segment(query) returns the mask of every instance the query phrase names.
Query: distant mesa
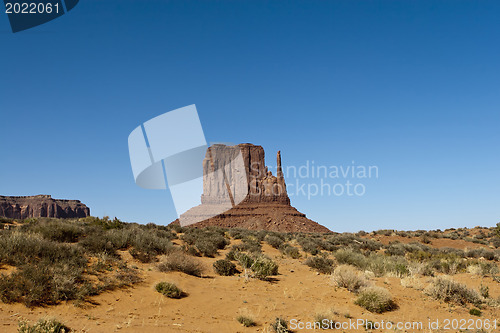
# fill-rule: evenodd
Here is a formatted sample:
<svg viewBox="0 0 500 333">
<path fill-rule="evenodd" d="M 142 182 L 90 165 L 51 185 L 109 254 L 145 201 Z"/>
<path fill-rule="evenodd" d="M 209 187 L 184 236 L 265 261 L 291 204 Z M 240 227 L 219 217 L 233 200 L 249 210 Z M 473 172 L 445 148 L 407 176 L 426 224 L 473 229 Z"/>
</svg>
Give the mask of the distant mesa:
<svg viewBox="0 0 500 333">
<path fill-rule="evenodd" d="M 201 205 L 192 208 L 183 214 L 173 223 L 195 227 L 217 226 L 231 228 L 239 228 L 285 232 L 331 232 L 327 228 L 307 218 L 306 215 L 291 206 L 281 165 L 281 152 L 277 152 L 277 166 L 276 177 L 265 165 L 265 154 L 262 146 L 247 143 L 234 146 L 218 144 L 208 147 L 203 164 L 203 193 L 201 197 Z M 241 168 L 230 163 L 234 156 L 240 152 L 244 164 Z M 223 170 L 222 172 L 213 172 L 218 169 Z M 243 193 L 244 197 L 237 198 Z"/>
<path fill-rule="evenodd" d="M 70 200 L 54 199 L 49 195 L 37 195 L 33 196 L 0 196 L 0 216 L 16 219 L 37 218 L 41 217 L 60 218 L 80 218 L 90 216 L 90 209 L 78 200 Z"/>
</svg>

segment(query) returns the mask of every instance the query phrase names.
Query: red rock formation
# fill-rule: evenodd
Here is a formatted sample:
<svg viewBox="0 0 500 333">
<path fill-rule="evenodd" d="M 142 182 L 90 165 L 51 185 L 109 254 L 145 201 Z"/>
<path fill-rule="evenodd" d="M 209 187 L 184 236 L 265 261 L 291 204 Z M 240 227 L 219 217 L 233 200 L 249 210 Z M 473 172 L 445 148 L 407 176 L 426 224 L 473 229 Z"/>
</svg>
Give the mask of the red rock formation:
<svg viewBox="0 0 500 333">
<path fill-rule="evenodd" d="M 90 215 L 90 209 L 84 204 L 77 200 L 66 200 L 52 199 L 50 195 L 38 195 L 34 196 L 0 196 L 0 216 L 16 219 L 36 218 L 41 217 L 64 218 L 76 218 L 85 217 Z"/>
<path fill-rule="evenodd" d="M 264 149 L 260 146 L 247 143 L 235 146 L 215 145 L 208 148 L 203 164 L 204 177 L 203 182 L 203 193 L 201 197 L 202 204 L 189 210 L 180 217 L 182 224 L 196 227 L 215 226 L 277 231 L 284 232 L 330 232 L 327 228 L 311 220 L 291 206 L 287 191 L 281 164 L 281 152 L 277 152 L 277 171 L 275 177 L 265 165 L 265 156 Z M 230 164 L 240 152 L 244 165 L 240 167 L 237 163 Z M 178 219 L 173 223 L 179 223 Z"/>
</svg>

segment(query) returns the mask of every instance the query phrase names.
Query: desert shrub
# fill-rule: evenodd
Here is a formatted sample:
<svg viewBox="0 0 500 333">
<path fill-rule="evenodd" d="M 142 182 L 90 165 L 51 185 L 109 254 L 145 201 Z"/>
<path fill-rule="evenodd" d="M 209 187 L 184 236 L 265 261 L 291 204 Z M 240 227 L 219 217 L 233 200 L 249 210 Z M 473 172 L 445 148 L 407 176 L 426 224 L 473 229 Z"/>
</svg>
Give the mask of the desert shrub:
<svg viewBox="0 0 500 333">
<path fill-rule="evenodd" d="M 149 263 L 154 262 L 158 260 L 156 254 L 146 252 L 142 252 L 133 248 L 129 250 L 130 255 L 135 259 L 143 263 Z"/>
<path fill-rule="evenodd" d="M 495 238 L 491 238 L 490 241 L 492 245 L 496 248 L 499 248 L 500 246 L 500 238 L 498 237 L 493 237 Z"/>
<path fill-rule="evenodd" d="M 271 324 L 271 328 L 273 332 L 278 333 L 287 333 L 292 332 L 288 329 L 288 325 L 287 321 L 279 317 L 275 319 L 275 321 Z"/>
<path fill-rule="evenodd" d="M 198 260 L 181 251 L 177 251 L 164 255 L 157 267 L 161 272 L 176 271 L 183 272 L 183 273 L 199 277 L 202 275 L 204 269 L 203 268 L 202 263 Z"/>
<path fill-rule="evenodd" d="M 319 257 L 318 257 L 314 256 L 316 257 L 311 257 L 306 260 L 305 264 L 310 267 L 314 269 L 320 273 L 326 274 L 330 274 L 333 270 L 333 260 L 327 258 Z"/>
<path fill-rule="evenodd" d="M 236 252 L 235 254 L 235 258 L 244 269 L 250 269 L 254 262 L 254 260 L 252 257 L 245 253 L 241 252 Z"/>
<path fill-rule="evenodd" d="M 467 272 L 471 273 L 472 274 L 483 276 L 494 275 L 500 272 L 497 265 L 491 262 L 477 261 L 471 261 L 467 267 Z"/>
<path fill-rule="evenodd" d="M 178 299 L 182 297 L 183 293 L 181 289 L 176 286 L 175 284 L 167 282 L 160 282 L 155 285 L 155 290 L 160 293 L 167 297 L 172 298 Z"/>
<path fill-rule="evenodd" d="M 77 242 L 83 234 L 83 227 L 73 222 L 69 222 L 58 220 L 51 220 L 33 224 L 29 229 L 30 231 L 41 234 L 44 238 L 50 240 L 60 242 L 66 242 L 70 243 Z"/>
<path fill-rule="evenodd" d="M 494 260 L 495 258 L 495 253 L 492 251 L 487 250 L 483 248 L 478 248 L 476 249 L 471 249 L 466 251 L 465 253 L 466 257 L 473 258 L 480 258 L 482 257 L 488 260 Z"/>
<path fill-rule="evenodd" d="M 107 238 L 105 233 L 99 232 L 94 233 L 90 234 L 80 240 L 78 244 L 84 248 L 88 252 L 95 255 L 104 254 L 111 256 L 117 257 L 116 249 L 117 251 L 118 247 L 114 244 Z"/>
<path fill-rule="evenodd" d="M 101 228 L 105 230 L 114 229 L 118 229 L 122 228 L 127 224 L 123 222 L 122 222 L 118 219 L 115 217 L 112 221 L 108 216 L 104 216 L 103 218 L 101 218 L 89 216 L 80 220 L 89 224 L 96 226 Z"/>
<path fill-rule="evenodd" d="M 424 234 L 425 235 L 421 236 L 421 239 L 422 243 L 427 244 L 431 244 L 432 241 L 430 236 L 428 234 Z"/>
<path fill-rule="evenodd" d="M 31 326 L 28 321 L 20 321 L 18 325 L 18 332 L 21 333 L 61 333 L 70 332 L 70 329 L 65 325 L 55 319 L 41 319 Z"/>
<path fill-rule="evenodd" d="M 465 305 L 468 303 L 475 305 L 480 305 L 483 301 L 481 296 L 475 291 L 469 288 L 465 285 L 443 277 L 439 277 L 434 279 L 433 283 L 429 287 L 426 292 L 432 297 L 436 299 L 441 300 L 448 303 L 455 303 L 461 305 Z"/>
<path fill-rule="evenodd" d="M 390 294 L 385 288 L 375 286 L 365 288 L 359 293 L 358 297 L 355 301 L 355 304 L 360 306 L 366 309 L 371 312 L 377 313 L 381 313 L 393 310 L 397 307 Z"/>
<path fill-rule="evenodd" d="M 344 249 L 341 249 L 335 252 L 334 255 L 335 258 L 339 264 L 344 264 L 351 265 L 357 267 L 361 269 L 365 269 L 367 265 L 367 260 L 365 256 L 363 254 L 355 252 L 348 248 Z"/>
<path fill-rule="evenodd" d="M 485 285 L 482 285 L 482 283 L 479 289 L 480 295 L 484 298 L 489 298 L 490 294 L 489 293 L 489 287 Z"/>
<path fill-rule="evenodd" d="M 279 249 L 285 255 L 290 257 L 294 259 L 297 259 L 301 257 L 300 251 L 295 247 L 285 243 L 286 244 L 282 244 Z"/>
<path fill-rule="evenodd" d="M 278 249 L 284 242 L 283 239 L 280 238 L 276 236 L 271 235 L 267 235 L 264 240 L 271 246 L 274 248 Z"/>
<path fill-rule="evenodd" d="M 222 260 L 218 260 L 215 262 L 213 264 L 214 269 L 217 274 L 223 276 L 230 276 L 235 274 L 236 272 L 236 266 L 230 261 L 226 259 L 220 259 Z"/>
<path fill-rule="evenodd" d="M 318 254 L 320 250 L 320 246 L 316 240 L 309 237 L 308 238 L 304 237 L 299 237 L 301 238 L 297 238 L 297 241 L 302 248 L 304 252 L 310 253 L 310 254 L 314 255 Z"/>
<path fill-rule="evenodd" d="M 316 313 L 314 317 L 314 328 L 323 329 L 327 330 L 328 329 L 332 329 L 332 324 L 334 321 L 330 315 L 323 313 Z"/>
<path fill-rule="evenodd" d="M 247 316 L 239 315 L 236 319 L 239 323 L 246 327 L 249 327 L 256 326 L 256 322 L 251 318 Z"/>
<path fill-rule="evenodd" d="M 255 253 L 261 253 L 262 247 L 262 246 L 260 242 L 257 238 L 253 237 L 246 237 L 242 239 L 242 243 L 240 245 L 239 243 L 240 249 L 240 251 L 245 251 Z"/>
<path fill-rule="evenodd" d="M 375 234 L 378 235 L 391 236 L 395 231 L 396 230 L 382 229 L 380 230 L 374 231 Z"/>
<path fill-rule="evenodd" d="M 216 245 L 209 240 L 207 239 L 198 239 L 195 241 L 195 245 L 198 251 L 203 255 L 207 257 L 214 257 L 218 253 Z"/>
<path fill-rule="evenodd" d="M 391 274 L 398 277 L 403 277 L 409 274 L 408 264 L 407 260 L 403 257 L 393 256 L 389 256 L 377 254 L 371 254 L 367 259 L 367 263 L 364 268 L 372 271 L 377 277 L 383 276 L 386 274 Z"/>
<path fill-rule="evenodd" d="M 157 255 L 166 254 L 173 250 L 173 245 L 170 240 L 171 238 L 171 233 L 165 232 L 161 230 L 148 229 L 144 230 L 135 227 L 132 231 L 130 238 L 130 245 L 140 252 L 147 253 L 151 255 Z"/>
<path fill-rule="evenodd" d="M 477 316 L 481 316 L 481 311 L 479 309 L 475 308 L 471 308 L 469 311 L 469 314 L 472 315 Z"/>
<path fill-rule="evenodd" d="M 184 252 L 192 256 L 201 257 L 201 254 L 196 247 L 189 245 L 184 245 L 183 248 Z"/>
<path fill-rule="evenodd" d="M 223 249 L 229 244 L 229 240 L 224 237 L 224 232 L 222 229 L 214 228 L 207 228 L 203 229 L 188 229 L 185 234 L 180 237 L 187 245 L 193 245 L 205 256 L 210 257 L 214 257 L 217 253 L 217 249 Z"/>
<path fill-rule="evenodd" d="M 362 276 L 359 273 L 353 266 L 347 265 L 341 265 L 336 267 L 333 273 L 333 280 L 335 284 L 339 287 L 344 288 L 352 292 L 358 292 L 362 288 L 368 286 L 368 281 Z"/>
<path fill-rule="evenodd" d="M 43 238 L 41 235 L 18 231 L 6 231 L 0 234 L 0 263 L 5 263 L 15 266 L 19 266 L 45 260 L 49 262 L 66 263 L 73 265 L 82 265 L 87 262 L 80 249 L 74 246 L 67 244 L 52 242 Z"/>
<path fill-rule="evenodd" d="M 250 268 L 256 278 L 261 279 L 266 279 L 270 276 L 277 275 L 278 273 L 278 265 L 268 257 L 263 255 L 259 255 L 255 257 L 255 258 Z"/>
<path fill-rule="evenodd" d="M 9 275 L 0 275 L 0 298 L 4 303 L 20 302 L 24 303 L 28 308 L 45 304 L 50 305 L 56 304 L 60 301 L 65 300 L 72 300 L 77 298 L 81 282 L 83 282 L 82 269 L 63 265 L 59 266 L 50 266 L 46 264 L 41 264 L 37 265 L 26 265 Z"/>
</svg>

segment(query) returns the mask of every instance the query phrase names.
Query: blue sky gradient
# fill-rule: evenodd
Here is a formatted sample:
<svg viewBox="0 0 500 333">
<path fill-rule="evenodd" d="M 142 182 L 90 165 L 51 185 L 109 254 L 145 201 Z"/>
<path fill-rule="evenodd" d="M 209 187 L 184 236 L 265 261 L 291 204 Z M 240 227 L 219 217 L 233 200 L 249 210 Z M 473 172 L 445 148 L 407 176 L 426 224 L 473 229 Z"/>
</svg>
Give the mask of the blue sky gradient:
<svg viewBox="0 0 500 333">
<path fill-rule="evenodd" d="M 11 33 L 6 14 L 0 14 L 0 29 L 2 70 L 0 82 L 0 195 L 50 194 L 57 198 L 78 198 L 89 206 L 94 216 L 112 215 L 126 221 L 168 223 L 177 217 L 168 191 L 143 190 L 134 184 L 126 141 L 131 131 L 145 121 L 170 110 L 196 103 L 207 141 L 248 142 L 264 146 L 268 165 L 275 165 L 276 150 L 282 150 L 283 165 L 301 166 L 309 160 L 318 165 L 377 165 L 380 177 L 363 181 L 367 191 L 363 197 L 292 196 L 292 204 L 312 219 L 336 231 L 349 231 L 383 229 L 427 229 L 483 225 L 492 226 L 500 221 L 500 154 L 500 1 L 229 1 L 89 0 L 80 2 L 71 12 L 42 26 L 15 34 Z"/>
</svg>

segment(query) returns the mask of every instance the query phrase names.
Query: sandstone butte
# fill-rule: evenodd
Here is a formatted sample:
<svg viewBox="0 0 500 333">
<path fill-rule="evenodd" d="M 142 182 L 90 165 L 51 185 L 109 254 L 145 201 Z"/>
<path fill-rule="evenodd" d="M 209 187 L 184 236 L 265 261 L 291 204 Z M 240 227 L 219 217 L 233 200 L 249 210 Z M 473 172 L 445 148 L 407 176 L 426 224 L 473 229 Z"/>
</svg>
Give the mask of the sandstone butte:
<svg viewBox="0 0 500 333">
<path fill-rule="evenodd" d="M 85 217 L 90 215 L 90 209 L 78 200 L 70 200 L 54 199 L 49 195 L 36 195 L 34 196 L 0 196 L 0 216 L 16 219 L 37 218 L 41 217 L 60 218 L 78 218 Z"/>
<path fill-rule="evenodd" d="M 192 208 L 180 216 L 181 224 L 185 225 L 184 221 L 199 221 L 188 226 L 198 228 L 212 226 L 216 226 L 228 228 L 241 228 L 255 230 L 265 230 L 281 232 L 316 232 L 320 233 L 331 232 L 327 228 L 309 219 L 302 213 L 292 206 L 286 190 L 286 186 L 281 164 L 281 155 L 279 150 L 277 154 L 277 166 L 276 177 L 265 165 L 265 154 L 262 146 L 247 143 L 234 146 L 228 146 L 220 144 L 213 145 L 208 148 L 203 163 L 203 193 L 201 197 L 201 204 Z M 229 163 L 237 153 L 241 153 L 244 172 L 237 170 Z M 234 200 L 238 195 L 238 184 L 246 187 L 244 191 L 246 197 Z M 221 211 L 221 202 L 226 202 L 227 209 L 215 216 L 210 212 Z M 212 172 L 217 169 L 224 170 L 221 177 L 221 173 Z M 242 182 L 238 177 L 246 177 L 246 181 Z M 180 224 L 179 218 L 171 223 Z M 231 204 L 227 204 L 228 191 Z"/>
</svg>

